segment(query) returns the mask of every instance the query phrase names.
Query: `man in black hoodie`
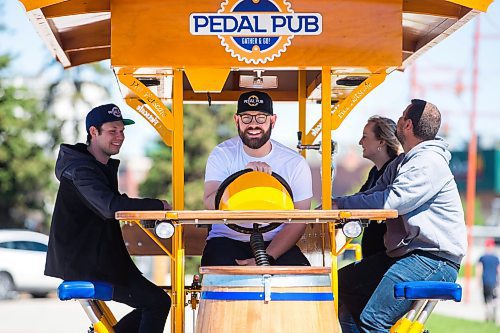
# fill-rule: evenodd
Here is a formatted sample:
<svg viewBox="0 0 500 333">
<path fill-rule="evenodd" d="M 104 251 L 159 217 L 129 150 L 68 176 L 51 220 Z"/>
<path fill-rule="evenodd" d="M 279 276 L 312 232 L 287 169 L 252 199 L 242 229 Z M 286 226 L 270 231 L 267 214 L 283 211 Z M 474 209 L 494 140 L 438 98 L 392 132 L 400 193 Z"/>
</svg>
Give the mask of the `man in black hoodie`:
<svg viewBox="0 0 500 333">
<path fill-rule="evenodd" d="M 126 210 L 168 210 L 172 208 L 165 200 L 129 198 L 126 194 L 119 193 L 117 176 L 119 161 L 109 157 L 118 153 L 124 140 L 124 126 L 135 123 L 131 120 L 123 119 L 119 108 L 113 104 L 105 104 L 92 109 L 86 116 L 87 144 L 80 143 L 75 145 L 62 144 L 56 164 L 56 176 L 60 182 L 52 219 L 45 271 L 46 275 L 68 280 L 104 281 L 113 284 L 113 300 L 136 308 L 120 320 L 114 328 L 116 333 L 129 332 L 152 333 L 163 332 L 171 303 L 168 294 L 145 278 L 132 261 L 125 246 L 119 223 L 115 218 L 115 212 Z"/>
</svg>

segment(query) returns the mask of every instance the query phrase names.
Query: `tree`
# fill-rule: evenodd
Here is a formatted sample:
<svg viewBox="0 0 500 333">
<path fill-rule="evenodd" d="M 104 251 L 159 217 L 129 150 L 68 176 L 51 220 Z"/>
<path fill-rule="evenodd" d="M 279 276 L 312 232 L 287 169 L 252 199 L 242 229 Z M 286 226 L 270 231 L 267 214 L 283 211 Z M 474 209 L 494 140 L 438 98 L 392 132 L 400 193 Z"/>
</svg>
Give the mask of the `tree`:
<svg viewBox="0 0 500 333">
<path fill-rule="evenodd" d="M 66 69 L 61 66 L 55 59 L 50 59 L 49 63 L 42 67 L 36 77 L 49 82 L 42 98 L 43 104 L 43 109 L 53 112 L 59 108 L 57 104 L 64 100 L 73 110 L 85 109 L 83 110 L 89 110 L 96 105 L 96 100 L 107 99 L 111 95 L 111 91 L 110 87 L 114 85 L 114 78 L 109 69 L 109 66 L 105 67 L 105 61 L 82 65 Z M 82 115 L 77 112 L 66 113 L 59 115 L 65 122 L 68 129 L 65 133 L 65 140 L 72 142 L 77 141 L 81 136 L 83 127 L 82 124 Z"/>
<path fill-rule="evenodd" d="M 219 143 L 235 135 L 236 131 L 232 116 L 235 110 L 233 105 L 217 105 L 209 107 L 205 105 L 185 105 L 184 110 L 184 133 L 185 157 L 184 161 L 185 169 L 185 209 L 203 209 L 204 174 L 206 161 L 211 150 Z M 146 154 L 152 159 L 152 166 L 145 181 L 141 184 L 139 189 L 142 196 L 149 197 L 172 198 L 172 192 L 171 180 L 172 176 L 172 150 L 164 145 L 161 141 L 157 140 L 154 145 Z"/>
<path fill-rule="evenodd" d="M 111 71 L 103 62 L 80 66 L 66 70 L 54 59 L 40 69 L 36 76 L 37 82 L 47 82 L 41 93 L 39 88 L 35 97 L 34 91 L 30 91 L 26 88 L 14 84 L 8 76 L 11 59 L 9 55 L 0 55 L 0 227 L 22 227 L 46 229 L 54 200 L 56 185 L 54 174 L 55 150 L 63 138 L 71 143 L 81 138 L 82 120 L 77 110 L 81 108 L 88 110 L 94 105 L 96 100 L 110 97 L 109 87 L 112 81 Z M 5 33 L 6 28 L 0 15 L 0 33 Z M 69 106 L 73 112 L 66 112 Z M 59 115 L 56 110 L 65 112 Z M 0 3 L 0 12 L 4 5 Z M 67 129 L 65 125 L 72 126 Z M 30 223 L 34 219 L 34 224 Z"/>
<path fill-rule="evenodd" d="M 11 59 L 6 54 L 0 57 L 0 219 L 0 226 L 5 227 L 25 227 L 27 221 L 35 220 L 37 229 L 48 223 L 48 212 L 54 192 L 54 149 L 60 141 L 60 130 L 62 123 L 52 114 L 43 110 L 40 103 L 27 88 L 13 84 L 11 80 L 3 76 L 3 72 L 7 69 Z"/>
</svg>

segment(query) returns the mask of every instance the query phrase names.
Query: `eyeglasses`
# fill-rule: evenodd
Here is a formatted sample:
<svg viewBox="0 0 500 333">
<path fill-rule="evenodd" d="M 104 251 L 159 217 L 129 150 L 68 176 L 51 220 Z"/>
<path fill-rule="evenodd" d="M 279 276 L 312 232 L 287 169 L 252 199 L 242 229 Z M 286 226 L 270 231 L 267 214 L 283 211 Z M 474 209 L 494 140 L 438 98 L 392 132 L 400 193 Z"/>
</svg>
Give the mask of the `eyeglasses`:
<svg viewBox="0 0 500 333">
<path fill-rule="evenodd" d="M 265 114 L 251 115 L 246 114 L 244 115 L 240 115 L 240 118 L 243 124 L 250 124 L 255 118 L 256 123 L 260 124 L 264 124 L 267 120 L 267 117 L 270 116 Z"/>
</svg>

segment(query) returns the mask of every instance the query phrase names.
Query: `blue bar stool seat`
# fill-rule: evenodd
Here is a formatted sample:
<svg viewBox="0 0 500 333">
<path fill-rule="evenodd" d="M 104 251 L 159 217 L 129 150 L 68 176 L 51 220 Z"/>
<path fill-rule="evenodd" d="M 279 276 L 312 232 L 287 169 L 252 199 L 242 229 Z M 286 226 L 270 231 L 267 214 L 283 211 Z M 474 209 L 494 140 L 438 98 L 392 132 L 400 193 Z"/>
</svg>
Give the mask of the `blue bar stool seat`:
<svg viewBox="0 0 500 333">
<path fill-rule="evenodd" d="M 98 281 L 64 281 L 58 288 L 58 295 L 59 299 L 64 301 L 69 300 L 77 300 L 81 305 L 90 320 L 92 325 L 89 332 L 104 333 L 114 333 L 113 327 L 116 323 L 116 320 L 111 312 L 105 303 L 105 301 L 112 300 L 113 292 L 113 286 L 109 283 Z"/>
<path fill-rule="evenodd" d="M 460 285 L 452 282 L 430 281 L 414 281 L 399 283 L 394 286 L 394 298 L 401 299 L 413 300 L 412 308 L 390 329 L 390 333 L 411 333 L 424 332 L 424 324 L 439 301 L 444 300 L 453 300 L 457 302 L 461 302 L 462 293 L 462 289 Z"/>
<path fill-rule="evenodd" d="M 108 301 L 112 299 L 113 291 L 113 287 L 110 283 L 95 281 L 64 281 L 58 288 L 58 296 L 60 300 L 81 299 L 95 299 L 104 301 Z"/>
<path fill-rule="evenodd" d="M 410 282 L 406 282 L 395 285 L 394 290 L 394 296 L 399 299 L 406 299 L 415 300 L 422 299 L 445 300 L 453 300 L 457 302 L 461 302 L 462 293 L 462 289 L 460 285 L 452 282 L 430 281 L 414 281 Z"/>
</svg>

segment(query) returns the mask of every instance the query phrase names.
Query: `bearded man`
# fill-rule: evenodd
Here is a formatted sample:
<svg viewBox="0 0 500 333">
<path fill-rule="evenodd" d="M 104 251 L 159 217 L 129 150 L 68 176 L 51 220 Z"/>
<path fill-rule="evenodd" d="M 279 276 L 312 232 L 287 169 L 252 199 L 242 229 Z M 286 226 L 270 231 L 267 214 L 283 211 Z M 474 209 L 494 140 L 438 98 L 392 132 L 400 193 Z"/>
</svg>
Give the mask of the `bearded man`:
<svg viewBox="0 0 500 333">
<path fill-rule="evenodd" d="M 397 123 L 396 136 L 405 151 L 389 164 L 375 186 L 366 191 L 349 196 L 333 198 L 332 207 L 340 209 L 393 209 L 398 211 L 399 218 L 386 221 L 387 230 L 384 239 L 386 251 L 378 253 L 341 268 L 338 273 L 339 289 L 339 320 L 343 333 L 377 333 L 388 332 L 398 319 L 410 310 L 413 300 L 394 298 L 394 286 L 399 283 L 413 281 L 456 281 L 461 262 L 467 250 L 466 228 L 463 209 L 455 180 L 449 166 L 451 155 L 446 142 L 437 136 L 441 122 L 441 114 L 434 104 L 414 98 L 403 112 Z"/>
<path fill-rule="evenodd" d="M 278 117 L 273 113 L 273 103 L 271 97 L 266 93 L 259 91 L 251 91 L 239 95 L 237 111 L 234 118 L 239 135 L 220 144 L 212 151 L 208 159 L 206 167 L 204 193 L 204 203 L 207 209 L 215 209 L 215 196 L 220 185 L 226 178 L 239 171 L 246 169 L 264 172 L 270 174 L 274 172 L 283 178 L 289 185 L 292 193 L 295 209 L 310 209 L 312 194 L 312 182 L 311 171 L 305 159 L 295 151 L 271 139 L 271 133 Z M 204 266 L 255 265 L 255 260 L 249 242 L 250 235 L 237 232 L 222 224 L 214 224 L 209 232 L 201 263 Z M 305 224 L 285 224 L 273 230 L 263 234 L 267 254 L 271 265 L 311 265 L 296 244 L 303 234 L 306 228 Z"/>
</svg>

